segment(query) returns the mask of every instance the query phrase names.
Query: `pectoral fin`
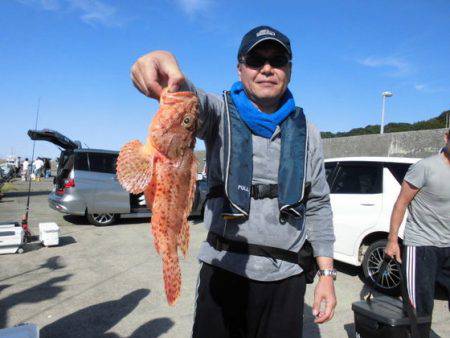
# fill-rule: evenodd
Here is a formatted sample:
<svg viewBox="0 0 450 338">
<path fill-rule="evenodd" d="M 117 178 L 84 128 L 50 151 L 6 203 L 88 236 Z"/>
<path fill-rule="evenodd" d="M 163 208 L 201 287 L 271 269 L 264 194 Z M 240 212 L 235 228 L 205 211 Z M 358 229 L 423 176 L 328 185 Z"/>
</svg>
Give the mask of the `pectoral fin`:
<svg viewBox="0 0 450 338">
<path fill-rule="evenodd" d="M 134 140 L 122 146 L 117 162 L 117 178 L 124 189 L 131 193 L 136 194 L 143 192 L 152 180 L 153 166 L 153 152 L 149 151 L 138 140 Z"/>
</svg>

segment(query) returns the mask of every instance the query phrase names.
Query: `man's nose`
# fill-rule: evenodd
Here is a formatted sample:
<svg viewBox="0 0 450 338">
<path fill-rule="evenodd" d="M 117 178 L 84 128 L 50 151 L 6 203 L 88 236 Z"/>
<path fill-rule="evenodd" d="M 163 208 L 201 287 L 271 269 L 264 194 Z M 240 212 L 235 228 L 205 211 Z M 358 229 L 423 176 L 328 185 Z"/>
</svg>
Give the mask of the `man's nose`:
<svg viewBox="0 0 450 338">
<path fill-rule="evenodd" d="M 268 73 L 272 73 L 273 71 L 273 69 L 268 60 L 267 59 L 264 65 L 263 65 L 261 69 L 261 73 L 267 74 Z"/>
</svg>

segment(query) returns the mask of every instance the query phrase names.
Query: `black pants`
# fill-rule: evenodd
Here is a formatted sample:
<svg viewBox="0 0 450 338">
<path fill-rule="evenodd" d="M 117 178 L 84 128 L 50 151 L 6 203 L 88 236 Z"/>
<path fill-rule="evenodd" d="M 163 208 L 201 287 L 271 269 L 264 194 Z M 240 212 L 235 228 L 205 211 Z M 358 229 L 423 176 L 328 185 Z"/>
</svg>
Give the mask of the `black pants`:
<svg viewBox="0 0 450 338">
<path fill-rule="evenodd" d="M 431 316 L 433 311 L 435 290 L 435 284 L 438 283 L 446 289 L 450 310 L 450 247 L 441 248 L 432 246 L 405 246 L 403 254 L 403 262 L 402 266 L 405 272 L 408 292 L 411 302 L 416 309 L 418 316 Z"/>
<path fill-rule="evenodd" d="M 302 337 L 304 296 L 306 287 L 304 274 L 291 277 L 280 281 L 270 282 L 262 282 L 251 280 L 219 268 L 203 263 L 200 273 L 197 294 L 193 333 L 193 338 L 221 338 L 250 337 L 267 338 L 271 337 L 296 338 Z"/>
</svg>

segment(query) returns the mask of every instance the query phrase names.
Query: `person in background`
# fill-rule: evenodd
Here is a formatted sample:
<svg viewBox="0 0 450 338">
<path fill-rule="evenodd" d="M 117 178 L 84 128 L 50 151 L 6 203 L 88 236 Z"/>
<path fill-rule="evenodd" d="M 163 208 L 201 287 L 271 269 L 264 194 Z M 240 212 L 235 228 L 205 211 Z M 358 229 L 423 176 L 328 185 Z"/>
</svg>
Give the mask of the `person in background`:
<svg viewBox="0 0 450 338">
<path fill-rule="evenodd" d="M 418 316 L 431 316 L 433 311 L 435 288 L 435 282 L 439 283 L 446 289 L 450 307 L 450 129 L 444 135 L 445 145 L 439 153 L 419 161 L 410 167 L 403 181 L 400 193 L 394 207 L 391 218 L 390 231 L 385 253 L 400 262 L 405 273 L 408 291 L 411 303 L 416 309 Z M 405 226 L 403 245 L 403 259 L 401 255 L 398 239 L 398 232 L 407 208 L 409 212 Z"/>
<path fill-rule="evenodd" d="M 24 162 L 22 164 L 22 181 L 27 181 L 29 177 L 29 163 L 28 158 L 25 158 Z"/>
<path fill-rule="evenodd" d="M 43 160 L 39 157 L 34 161 L 34 171 L 35 177 L 37 181 L 40 181 L 43 175 L 44 165 L 44 164 Z"/>
<path fill-rule="evenodd" d="M 14 162 L 14 169 L 15 171 L 14 176 L 16 177 L 20 176 L 21 166 L 21 157 L 20 156 L 16 157 L 16 158 Z"/>
<path fill-rule="evenodd" d="M 46 158 L 45 158 L 44 162 L 44 166 L 45 178 L 50 178 L 51 176 L 51 166 L 50 159 Z"/>
</svg>

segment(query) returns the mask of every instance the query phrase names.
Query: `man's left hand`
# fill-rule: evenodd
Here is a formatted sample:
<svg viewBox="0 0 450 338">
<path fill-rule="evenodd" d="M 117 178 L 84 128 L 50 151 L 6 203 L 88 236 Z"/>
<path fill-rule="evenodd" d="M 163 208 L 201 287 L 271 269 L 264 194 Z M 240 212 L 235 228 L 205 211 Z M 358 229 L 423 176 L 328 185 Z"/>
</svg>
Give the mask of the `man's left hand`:
<svg viewBox="0 0 450 338">
<path fill-rule="evenodd" d="M 328 321 L 333 318 L 334 314 L 334 310 L 337 303 L 336 298 L 333 278 L 330 276 L 320 276 L 317 284 L 315 290 L 314 295 L 313 314 L 316 318 L 314 322 L 319 324 Z M 325 310 L 321 310 L 321 306 L 322 302 L 325 306 Z"/>
</svg>

